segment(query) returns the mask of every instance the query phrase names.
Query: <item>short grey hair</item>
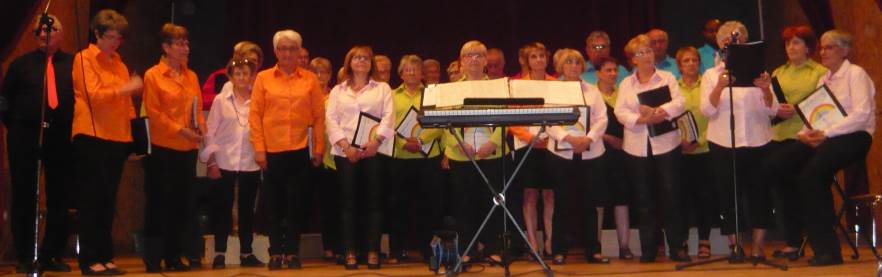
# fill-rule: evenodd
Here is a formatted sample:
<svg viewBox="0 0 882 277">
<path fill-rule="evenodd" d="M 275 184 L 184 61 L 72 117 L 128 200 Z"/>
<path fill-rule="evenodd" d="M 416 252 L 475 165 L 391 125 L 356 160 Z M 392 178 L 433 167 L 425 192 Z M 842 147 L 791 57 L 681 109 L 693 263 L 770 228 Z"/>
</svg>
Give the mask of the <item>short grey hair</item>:
<svg viewBox="0 0 882 277">
<path fill-rule="evenodd" d="M 281 39 L 287 39 L 293 41 L 298 45 L 302 45 L 302 39 L 301 35 L 297 32 L 291 29 L 284 29 L 286 30 L 281 30 L 276 32 L 273 37 L 273 46 L 275 49 L 278 45 L 278 44 Z"/>
<path fill-rule="evenodd" d="M 599 31 L 594 31 L 589 34 L 586 38 L 585 41 L 588 45 L 590 41 L 598 38 L 602 38 L 607 40 L 607 42 L 611 42 L 608 34 L 604 31 L 597 30 Z"/>
<path fill-rule="evenodd" d="M 847 32 L 843 30 L 837 29 L 827 31 L 821 36 L 821 40 L 830 39 L 834 41 L 837 45 L 843 48 L 851 49 L 852 43 L 852 36 Z"/>
</svg>

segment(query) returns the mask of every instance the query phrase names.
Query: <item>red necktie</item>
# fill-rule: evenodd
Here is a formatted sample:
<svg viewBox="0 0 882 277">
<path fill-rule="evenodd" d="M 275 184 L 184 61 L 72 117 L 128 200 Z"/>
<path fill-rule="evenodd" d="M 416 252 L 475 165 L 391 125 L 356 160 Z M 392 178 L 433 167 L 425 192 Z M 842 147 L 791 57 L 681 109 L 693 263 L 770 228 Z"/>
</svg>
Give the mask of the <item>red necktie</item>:
<svg viewBox="0 0 882 277">
<path fill-rule="evenodd" d="M 46 77 L 47 100 L 49 107 L 54 110 L 58 105 L 57 93 L 56 88 L 56 82 L 54 68 L 51 57 L 47 58 Z"/>
</svg>

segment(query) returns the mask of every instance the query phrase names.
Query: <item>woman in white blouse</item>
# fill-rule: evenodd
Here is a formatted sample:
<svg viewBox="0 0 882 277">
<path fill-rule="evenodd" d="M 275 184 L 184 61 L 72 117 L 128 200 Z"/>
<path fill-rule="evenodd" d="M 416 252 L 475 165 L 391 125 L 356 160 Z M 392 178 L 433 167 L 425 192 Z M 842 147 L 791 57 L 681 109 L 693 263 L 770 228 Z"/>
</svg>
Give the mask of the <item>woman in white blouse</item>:
<svg viewBox="0 0 882 277">
<path fill-rule="evenodd" d="M 253 224 L 255 201 L 260 181 L 260 168 L 254 160 L 254 148 L 249 139 L 250 133 L 248 118 L 251 90 L 258 64 L 246 59 L 230 60 L 226 69 L 231 86 L 224 86 L 220 94 L 214 98 L 207 120 L 207 131 L 204 138 L 206 146 L 200 154 L 200 159 L 208 163 L 207 174 L 210 179 L 220 179 L 219 185 L 220 197 L 215 203 L 212 231 L 215 237 L 215 256 L 213 260 L 212 269 L 225 268 L 225 258 L 227 239 L 232 229 L 232 220 L 231 213 L 236 183 L 238 183 L 238 218 L 240 250 L 240 262 L 242 266 L 257 267 L 264 265 L 252 254 Z"/>
<path fill-rule="evenodd" d="M 598 188 L 602 188 L 604 181 L 603 175 L 604 167 L 602 156 L 605 151 L 602 137 L 605 132 L 607 124 L 606 106 L 596 87 L 581 80 L 581 75 L 585 67 L 585 61 L 579 51 L 572 49 L 557 50 L 554 56 L 555 67 L 563 80 L 580 82 L 584 99 L 588 108 L 588 116 L 579 120 L 575 126 L 554 126 L 547 131 L 553 141 L 546 147 L 555 157 L 548 157 L 548 168 L 553 171 L 552 178 L 556 204 L 563 210 L 577 208 L 576 212 L 561 213 L 554 217 L 552 248 L 554 264 L 561 264 L 565 262 L 570 242 L 568 234 L 575 229 L 574 223 L 585 225 L 583 238 L 587 263 L 606 263 L 610 261 L 601 256 L 597 224 L 597 214 L 595 210 L 597 200 Z"/>
<path fill-rule="evenodd" d="M 344 64 L 338 75 L 339 83 L 331 90 L 326 109 L 326 126 L 329 140 L 334 146 L 332 151 L 337 168 L 341 190 L 341 219 L 342 245 L 346 252 L 344 265 L 346 269 L 357 269 L 356 250 L 356 229 L 366 230 L 363 234 L 368 249 L 359 249 L 367 252 L 367 261 L 369 269 L 380 269 L 379 258 L 381 228 L 383 214 L 381 169 L 376 155 L 381 151 L 391 156 L 391 144 L 393 137 L 394 112 L 391 90 L 387 83 L 374 81 L 370 77 L 377 68 L 372 62 L 373 52 L 369 46 L 355 46 L 345 55 Z M 379 119 L 379 123 L 361 145 L 353 145 L 361 114 Z M 367 218 L 367 225 L 360 228 L 356 226 L 360 214 Z M 364 202 L 365 207 L 355 207 L 358 202 Z"/>
<path fill-rule="evenodd" d="M 824 33 L 821 38 L 820 49 L 821 62 L 829 71 L 818 82 L 817 87 L 827 86 L 846 112 L 845 117 L 829 126 L 818 126 L 814 129 L 803 128 L 798 135 L 799 143 L 789 145 L 773 153 L 776 158 L 788 162 L 775 164 L 768 181 L 775 182 L 787 176 L 797 176 L 797 186 L 790 188 L 791 193 L 802 195 L 799 203 L 781 203 L 785 205 L 799 205 L 803 210 L 803 214 L 783 215 L 787 216 L 800 216 L 806 219 L 806 231 L 815 256 L 809 260 L 809 265 L 820 266 L 843 263 L 839 241 L 832 227 L 836 222 L 830 188 L 830 178 L 839 170 L 865 159 L 871 145 L 876 121 L 875 117 L 876 111 L 874 98 L 875 90 L 873 81 L 862 67 L 851 63 L 847 58 L 852 46 L 852 37 L 846 32 L 839 30 L 832 30 Z"/>
<path fill-rule="evenodd" d="M 742 197 L 748 197 L 747 207 L 738 205 L 739 214 L 749 210 L 749 220 L 737 226 L 746 226 L 753 229 L 751 259 L 755 261 L 765 261 L 764 242 L 766 230 L 772 223 L 770 189 L 762 183 L 761 164 L 772 138 L 770 118 L 775 116 L 779 105 L 773 96 L 770 87 L 770 78 L 768 72 L 754 78 L 752 87 L 732 87 L 735 125 L 734 149 L 737 167 L 733 173 L 732 154 L 733 149 L 730 126 L 729 77 L 724 61 L 705 71 L 701 81 L 701 94 L 700 111 L 708 118 L 707 139 L 709 143 L 711 164 L 716 181 L 720 212 L 722 213 L 721 233 L 729 238 L 732 262 L 743 260 L 744 254 L 740 245 L 736 245 L 736 230 L 736 218 L 744 222 L 744 216 L 736 217 L 735 200 L 735 191 L 739 191 L 738 200 L 743 204 Z M 746 27 L 738 21 L 727 21 L 718 29 L 717 42 L 721 49 L 730 43 L 732 32 L 739 32 L 737 44 L 747 41 L 748 33 Z M 733 182 L 737 176 L 737 185 Z"/>
<path fill-rule="evenodd" d="M 683 193 L 680 178 L 680 134 L 677 129 L 650 136 L 651 125 L 667 123 L 684 112 L 684 99 L 680 93 L 677 79 L 669 72 L 656 69 L 649 37 L 645 35 L 638 35 L 630 40 L 624 49 L 634 67 L 634 73 L 622 80 L 614 109 L 615 115 L 624 126 L 623 150 L 627 153 L 626 166 L 630 172 L 631 180 L 634 191 L 634 204 L 640 219 L 639 226 L 642 254 L 640 262 L 654 262 L 657 251 L 656 231 L 658 227 L 657 214 L 661 214 L 665 228 L 665 233 L 670 250 L 671 259 L 678 261 L 690 261 L 684 247 L 686 231 L 686 224 L 682 216 L 683 209 L 682 200 Z M 671 100 L 657 107 L 652 107 L 639 103 L 638 94 L 666 86 L 669 88 Z M 655 211 L 658 202 L 663 203 L 661 213 Z"/>
</svg>

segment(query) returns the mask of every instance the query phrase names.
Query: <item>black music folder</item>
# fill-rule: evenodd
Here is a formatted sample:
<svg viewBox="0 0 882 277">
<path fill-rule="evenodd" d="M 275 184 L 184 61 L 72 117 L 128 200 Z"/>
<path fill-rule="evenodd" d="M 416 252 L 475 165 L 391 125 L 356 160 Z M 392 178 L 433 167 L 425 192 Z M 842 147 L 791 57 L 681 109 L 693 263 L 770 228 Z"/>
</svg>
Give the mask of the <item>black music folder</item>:
<svg viewBox="0 0 882 277">
<path fill-rule="evenodd" d="M 666 85 L 661 87 L 642 92 L 637 94 L 638 100 L 640 104 L 656 108 L 673 100 L 672 99 L 669 87 Z M 666 119 L 665 121 L 648 126 L 650 135 L 652 137 L 662 135 L 672 131 L 677 130 L 677 126 L 675 122 Z"/>
<path fill-rule="evenodd" d="M 772 77 L 771 86 L 772 84 L 772 90 L 779 104 L 786 104 L 788 103 L 785 96 L 783 92 L 783 90 L 777 77 Z M 776 116 L 776 117 L 772 118 L 771 123 L 773 125 L 775 125 L 784 121 L 785 121 L 785 119 Z"/>
<path fill-rule="evenodd" d="M 151 142 L 149 126 L 149 119 L 146 117 L 138 117 L 130 121 L 132 137 L 133 141 L 131 147 L 133 153 L 139 155 L 149 155 L 152 151 L 151 146 Z"/>
<path fill-rule="evenodd" d="M 739 44 L 732 44 L 728 46 L 728 52 L 726 62 L 726 69 L 729 70 L 731 76 L 735 77 L 733 84 L 734 87 L 753 87 L 753 80 L 760 76 L 765 70 L 765 45 L 763 41 L 754 42 Z"/>
</svg>

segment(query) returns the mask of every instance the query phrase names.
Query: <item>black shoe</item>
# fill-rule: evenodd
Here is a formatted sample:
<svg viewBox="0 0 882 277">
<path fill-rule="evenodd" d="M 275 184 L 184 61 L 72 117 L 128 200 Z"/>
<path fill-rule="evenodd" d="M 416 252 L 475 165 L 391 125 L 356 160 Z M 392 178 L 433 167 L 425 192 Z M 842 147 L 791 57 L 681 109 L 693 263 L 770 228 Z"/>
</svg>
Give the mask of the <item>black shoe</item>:
<svg viewBox="0 0 882 277">
<path fill-rule="evenodd" d="M 268 264 L 268 270 L 278 270 L 282 268 L 282 266 L 283 258 L 280 256 L 272 256 Z"/>
<path fill-rule="evenodd" d="M 71 267 L 65 263 L 64 263 L 62 259 L 58 258 L 50 258 L 39 261 L 39 265 L 41 270 L 47 272 L 71 272 Z"/>
<path fill-rule="evenodd" d="M 759 263 L 766 262 L 767 260 L 766 256 L 756 255 L 751 255 L 750 258 L 751 263 L 755 265 Z"/>
<path fill-rule="evenodd" d="M 169 259 L 165 260 L 165 269 L 168 271 L 173 271 L 178 272 L 189 271 L 190 267 L 182 262 L 178 259 Z"/>
<path fill-rule="evenodd" d="M 670 257 L 671 261 L 682 262 L 690 262 L 692 261 L 690 257 L 685 249 L 681 250 L 676 253 L 673 253 Z"/>
<path fill-rule="evenodd" d="M 288 255 L 286 258 L 286 267 L 289 269 L 301 269 L 302 265 L 300 260 L 298 256 L 294 255 Z"/>
<path fill-rule="evenodd" d="M 158 263 L 160 262 L 153 263 L 149 263 L 145 261 L 145 271 L 148 273 L 160 273 L 163 271 L 161 265 Z"/>
<path fill-rule="evenodd" d="M 789 251 L 775 250 L 772 255 L 772 257 L 777 258 L 786 258 L 790 261 L 794 261 L 798 260 L 801 256 L 804 256 L 804 252 L 801 253 L 799 250 L 791 251 Z"/>
<path fill-rule="evenodd" d="M 745 261 L 745 254 L 743 249 L 741 246 L 737 246 L 737 251 L 734 245 L 730 245 L 730 250 L 731 250 L 729 258 L 728 257 L 728 262 L 731 264 L 737 264 L 744 263 Z"/>
<path fill-rule="evenodd" d="M 354 270 L 358 269 L 358 260 L 354 253 L 349 253 L 343 260 L 343 264 L 345 269 L 348 270 Z"/>
<path fill-rule="evenodd" d="M 245 267 L 261 267 L 265 265 L 265 264 L 258 259 L 255 255 L 252 254 L 245 257 L 240 257 L 240 266 Z"/>
<path fill-rule="evenodd" d="M 22 262 L 17 264 L 16 269 L 16 273 L 33 273 L 37 270 L 36 269 L 33 263 L 29 262 Z"/>
<path fill-rule="evenodd" d="M 610 262 L 611 261 L 607 258 L 599 258 L 595 257 L 592 255 L 586 257 L 586 262 L 589 264 L 609 264 Z"/>
<path fill-rule="evenodd" d="M 642 255 L 639 260 L 640 263 L 651 263 L 655 262 L 656 258 L 656 256 Z"/>
<path fill-rule="evenodd" d="M 814 257 L 810 258 L 808 262 L 810 266 L 825 266 L 842 264 L 843 262 L 841 255 L 831 255 L 825 254 L 817 255 L 817 253 Z"/>
<path fill-rule="evenodd" d="M 630 260 L 634 259 L 634 255 L 632 253 L 629 248 L 620 248 L 619 259 L 622 260 Z"/>
<path fill-rule="evenodd" d="M 225 256 L 221 255 L 217 255 L 213 260 L 212 265 L 212 269 L 224 269 L 225 267 Z"/>
</svg>

